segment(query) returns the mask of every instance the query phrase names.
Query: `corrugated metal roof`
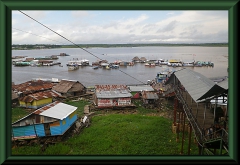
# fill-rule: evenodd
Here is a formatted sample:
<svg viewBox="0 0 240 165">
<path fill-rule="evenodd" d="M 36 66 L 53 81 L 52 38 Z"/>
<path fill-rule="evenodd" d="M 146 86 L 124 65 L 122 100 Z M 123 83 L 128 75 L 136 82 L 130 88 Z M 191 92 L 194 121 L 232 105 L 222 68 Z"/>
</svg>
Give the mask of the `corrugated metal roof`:
<svg viewBox="0 0 240 165">
<path fill-rule="evenodd" d="M 128 86 L 131 92 L 147 91 L 153 91 L 155 90 L 151 87 L 153 86 L 147 85 L 138 85 L 136 86 Z"/>
<path fill-rule="evenodd" d="M 151 92 L 146 91 L 142 92 L 142 98 L 145 99 L 158 99 L 159 98 L 157 94 L 152 92 Z"/>
<path fill-rule="evenodd" d="M 218 85 L 226 90 L 228 90 L 228 78 L 226 78 L 226 79 L 216 84 Z"/>
<path fill-rule="evenodd" d="M 51 103 L 55 105 L 53 106 L 50 104 L 39 109 L 41 112 L 41 109 L 43 109 L 45 110 L 38 115 L 40 115 L 54 118 L 62 120 L 68 116 L 72 113 L 77 109 L 77 107 L 66 104 L 59 102 L 55 103 Z"/>
<path fill-rule="evenodd" d="M 206 99 L 211 97 L 217 95 L 223 94 L 226 90 L 225 89 L 221 87 L 216 84 L 217 85 L 214 85 L 211 89 L 201 96 L 198 100 L 200 100 L 199 103 L 201 100 L 205 101 L 202 99 Z"/>
<path fill-rule="evenodd" d="M 126 85 L 95 85 L 95 91 L 97 98 L 113 98 L 128 97 L 132 97 L 132 96 Z"/>
<path fill-rule="evenodd" d="M 215 82 L 206 77 L 199 73 L 191 70 L 189 69 L 184 68 L 180 70 L 173 73 L 170 77 L 166 84 L 172 82 L 175 75 L 177 78 L 181 83 L 190 95 L 195 102 L 205 94 L 213 88 L 213 90 L 217 90 L 219 89 L 215 83 Z M 215 86 L 217 87 L 214 87 Z"/>
<path fill-rule="evenodd" d="M 35 80 L 37 81 L 27 81 L 27 82 L 16 85 L 12 85 L 12 90 L 15 91 L 19 92 L 23 92 L 24 94 L 33 93 L 37 91 L 45 90 L 50 89 L 53 87 L 53 84 L 50 82 L 39 80 Z"/>
<path fill-rule="evenodd" d="M 68 80 L 62 79 L 57 85 L 52 88 L 54 90 L 60 93 L 66 93 L 77 83 L 81 84 L 83 87 L 84 87 L 79 81 L 75 80 Z M 76 90 L 80 90 L 82 89 L 78 89 Z"/>
<path fill-rule="evenodd" d="M 13 123 L 12 124 L 12 125 L 19 122 L 20 121 L 28 117 L 33 114 L 39 115 L 41 113 L 58 104 L 62 102 L 56 101 L 54 102 L 49 104 L 36 110 L 33 112 L 27 115 Z"/>
<path fill-rule="evenodd" d="M 30 94 L 26 96 L 19 98 L 20 101 L 28 102 L 32 102 L 34 100 L 41 100 L 47 98 L 57 97 L 61 96 L 61 95 L 54 91 L 52 91 L 48 90 L 48 91 L 33 93 L 35 94 Z"/>
</svg>

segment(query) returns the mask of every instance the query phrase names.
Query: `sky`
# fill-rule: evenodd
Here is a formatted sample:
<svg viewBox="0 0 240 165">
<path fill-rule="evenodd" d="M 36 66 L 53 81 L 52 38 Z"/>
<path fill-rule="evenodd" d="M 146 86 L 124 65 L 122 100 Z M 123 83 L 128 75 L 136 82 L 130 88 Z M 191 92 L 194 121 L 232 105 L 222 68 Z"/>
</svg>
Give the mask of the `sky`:
<svg viewBox="0 0 240 165">
<path fill-rule="evenodd" d="M 110 11 L 98 10 L 68 10 L 56 11 L 46 10 L 32 11 L 28 10 L 24 11 L 12 10 L 12 44 L 53 44 L 60 45 L 64 44 L 68 45 L 73 43 L 76 44 L 119 44 L 154 43 L 228 43 L 228 10 L 178 10 L 169 11 L 165 10 L 141 10 L 137 11 L 125 10 L 114 10 Z"/>
</svg>

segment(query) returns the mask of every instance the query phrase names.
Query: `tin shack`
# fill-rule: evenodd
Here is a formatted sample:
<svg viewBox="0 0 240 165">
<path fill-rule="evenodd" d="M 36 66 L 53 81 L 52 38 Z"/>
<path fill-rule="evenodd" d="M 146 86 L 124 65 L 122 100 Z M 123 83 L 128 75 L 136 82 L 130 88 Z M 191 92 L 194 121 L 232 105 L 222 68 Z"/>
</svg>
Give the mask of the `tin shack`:
<svg viewBox="0 0 240 165">
<path fill-rule="evenodd" d="M 74 124 L 77 119 L 77 112 L 76 114 L 77 107 L 62 103 L 58 101 L 56 101 L 43 107 L 35 111 L 21 119 L 13 123 L 12 124 L 12 139 L 24 139 L 40 137 L 49 136 L 62 135 Z"/>
<path fill-rule="evenodd" d="M 93 100 L 95 105 L 99 108 L 112 107 L 129 106 L 133 105 L 131 103 L 131 99 L 132 95 L 126 85 L 95 85 L 95 92 L 93 96 Z"/>
</svg>

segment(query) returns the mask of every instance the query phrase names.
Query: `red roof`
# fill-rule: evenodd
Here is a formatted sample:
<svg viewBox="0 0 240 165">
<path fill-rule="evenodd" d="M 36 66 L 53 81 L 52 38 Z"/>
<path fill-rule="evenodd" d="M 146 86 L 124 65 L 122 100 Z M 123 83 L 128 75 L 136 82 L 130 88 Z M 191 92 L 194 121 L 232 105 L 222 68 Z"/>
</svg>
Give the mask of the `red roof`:
<svg viewBox="0 0 240 165">
<path fill-rule="evenodd" d="M 20 101 L 29 102 L 33 102 L 35 100 L 41 100 L 47 98 L 57 97 L 61 96 L 61 95 L 53 91 L 47 90 L 49 91 L 40 92 L 32 94 L 30 94 L 26 96 L 19 98 Z"/>
<path fill-rule="evenodd" d="M 25 94 L 33 93 L 39 91 L 48 90 L 53 88 L 51 87 L 55 86 L 50 82 L 39 80 L 35 81 L 28 81 L 24 83 L 16 85 L 12 85 L 12 90 L 14 91 L 21 92 Z"/>
</svg>

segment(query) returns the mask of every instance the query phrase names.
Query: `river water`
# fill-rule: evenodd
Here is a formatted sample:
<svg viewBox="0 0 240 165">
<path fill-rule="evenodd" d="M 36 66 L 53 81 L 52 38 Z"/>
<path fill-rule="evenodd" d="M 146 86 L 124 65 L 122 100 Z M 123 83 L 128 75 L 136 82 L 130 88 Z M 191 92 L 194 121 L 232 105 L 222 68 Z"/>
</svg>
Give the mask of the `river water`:
<svg viewBox="0 0 240 165">
<path fill-rule="evenodd" d="M 109 61 L 107 62 L 113 62 L 117 60 L 127 61 L 131 61 L 135 56 L 142 57 L 149 59 L 178 59 L 184 61 L 210 61 L 214 63 L 214 67 L 186 67 L 200 73 L 208 78 L 217 77 L 228 76 L 227 67 L 228 69 L 228 47 L 207 47 L 195 46 L 163 47 L 130 47 L 108 48 L 83 48 L 89 52 L 87 52 L 82 49 L 78 48 L 45 49 L 35 50 L 12 50 L 12 56 L 27 56 L 27 58 L 36 57 L 42 57 L 54 55 L 58 55 L 61 53 L 66 53 L 71 56 L 57 56 L 59 57 L 58 61 L 64 66 L 60 68 L 58 65 L 37 67 L 28 66 L 20 67 L 12 66 L 12 81 L 16 84 L 22 83 L 30 80 L 33 78 L 43 78 L 49 79 L 53 78 L 64 79 L 77 80 L 85 86 L 93 86 L 97 84 L 136 84 L 147 83 L 147 80 L 153 80 L 156 76 L 157 73 L 168 68 L 167 66 L 159 67 L 161 66 L 147 67 L 143 63 L 138 63 L 133 66 L 122 66 L 118 69 L 112 69 L 108 70 L 100 68 L 96 70 L 89 66 L 81 67 L 78 69 L 73 71 L 69 71 L 66 65 L 68 61 L 74 58 L 89 60 L 91 64 L 99 59 L 104 59 Z M 169 67 L 169 69 L 175 70 L 180 68 L 175 68 Z"/>
</svg>

